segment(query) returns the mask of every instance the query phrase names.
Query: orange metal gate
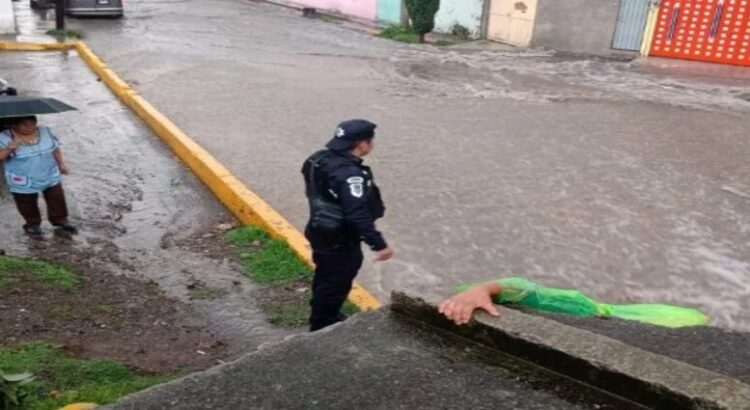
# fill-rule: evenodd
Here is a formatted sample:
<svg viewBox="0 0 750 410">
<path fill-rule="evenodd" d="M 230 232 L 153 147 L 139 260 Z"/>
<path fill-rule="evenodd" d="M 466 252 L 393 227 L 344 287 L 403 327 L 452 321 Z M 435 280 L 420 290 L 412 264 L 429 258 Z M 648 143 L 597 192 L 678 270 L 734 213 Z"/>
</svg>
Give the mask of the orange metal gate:
<svg viewBox="0 0 750 410">
<path fill-rule="evenodd" d="M 750 66 L 750 0 L 662 0 L 651 49 L 650 55 L 716 62 Z"/>
</svg>

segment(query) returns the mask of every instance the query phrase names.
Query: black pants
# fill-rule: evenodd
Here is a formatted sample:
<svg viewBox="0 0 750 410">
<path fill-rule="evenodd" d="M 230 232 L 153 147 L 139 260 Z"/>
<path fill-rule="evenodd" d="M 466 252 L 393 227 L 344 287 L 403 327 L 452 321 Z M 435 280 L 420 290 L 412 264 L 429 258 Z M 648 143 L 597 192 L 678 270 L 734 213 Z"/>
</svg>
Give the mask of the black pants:
<svg viewBox="0 0 750 410">
<path fill-rule="evenodd" d="M 58 184 L 43 191 L 43 195 L 47 204 L 48 216 L 49 221 L 54 225 L 65 223 L 67 221 L 68 213 L 65 195 L 61 184 Z M 23 194 L 13 193 L 14 200 L 20 213 L 25 220 L 25 227 L 39 226 L 42 221 L 40 210 L 38 204 L 38 194 Z"/>
<path fill-rule="evenodd" d="M 341 321 L 340 310 L 352 287 L 352 283 L 363 263 L 363 254 L 360 248 L 353 248 L 344 250 L 330 251 L 319 251 L 313 250 L 313 259 L 316 265 L 312 288 L 313 296 L 311 302 L 310 331 L 315 331 Z"/>
</svg>

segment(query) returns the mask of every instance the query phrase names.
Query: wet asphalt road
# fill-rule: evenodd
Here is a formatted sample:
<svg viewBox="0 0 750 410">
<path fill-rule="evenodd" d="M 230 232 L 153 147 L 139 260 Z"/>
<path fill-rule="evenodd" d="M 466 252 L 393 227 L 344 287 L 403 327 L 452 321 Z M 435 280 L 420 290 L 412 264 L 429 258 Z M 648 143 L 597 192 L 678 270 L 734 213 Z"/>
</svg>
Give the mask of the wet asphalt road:
<svg viewBox="0 0 750 410">
<path fill-rule="evenodd" d="M 123 77 L 298 227 L 303 228 L 307 212 L 299 169 L 302 160 L 330 137 L 337 122 L 350 117 L 368 117 L 379 124 L 376 153 L 369 159 L 388 204 L 388 215 L 380 225 L 398 252 L 394 262 L 366 265 L 359 280 L 383 300 L 394 288 L 410 288 L 426 293 L 443 292 L 461 282 L 478 281 L 510 274 L 521 274 L 546 284 L 579 288 L 606 302 L 657 301 L 699 306 L 712 316 L 714 325 L 750 330 L 750 234 L 749 97 L 747 80 L 650 73 L 637 64 L 605 60 L 558 57 L 543 51 L 516 52 L 500 45 L 483 44 L 449 48 L 404 45 L 371 37 L 329 23 L 301 18 L 296 12 L 259 2 L 235 0 L 130 1 L 124 20 L 82 20 L 69 23 L 86 31 L 89 44 Z"/>
</svg>

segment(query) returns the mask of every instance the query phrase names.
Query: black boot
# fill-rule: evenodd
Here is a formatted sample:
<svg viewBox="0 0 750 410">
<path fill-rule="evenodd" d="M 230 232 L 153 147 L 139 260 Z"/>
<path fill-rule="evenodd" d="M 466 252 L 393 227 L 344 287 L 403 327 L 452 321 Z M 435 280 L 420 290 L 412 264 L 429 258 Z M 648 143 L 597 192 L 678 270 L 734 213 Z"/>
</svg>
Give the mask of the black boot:
<svg viewBox="0 0 750 410">
<path fill-rule="evenodd" d="M 53 224 L 56 228 L 66 233 L 73 235 L 78 234 L 78 230 L 75 226 L 71 225 L 67 222 L 63 222 L 59 223 Z"/>
<path fill-rule="evenodd" d="M 43 236 L 43 232 L 39 225 L 33 225 L 29 226 L 24 226 L 24 231 L 28 236 L 32 238 L 37 239 L 41 238 Z"/>
</svg>

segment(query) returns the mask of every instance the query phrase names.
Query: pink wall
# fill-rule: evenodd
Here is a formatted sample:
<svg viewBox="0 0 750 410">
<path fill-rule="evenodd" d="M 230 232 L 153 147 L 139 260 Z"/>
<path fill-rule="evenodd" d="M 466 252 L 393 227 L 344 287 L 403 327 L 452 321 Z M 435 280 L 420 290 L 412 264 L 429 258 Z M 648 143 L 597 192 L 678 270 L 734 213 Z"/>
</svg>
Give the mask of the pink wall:
<svg viewBox="0 0 750 410">
<path fill-rule="evenodd" d="M 307 7 L 312 7 L 324 10 L 328 10 L 337 11 L 344 14 L 364 19 L 372 20 L 376 20 L 377 0 L 292 0 L 292 2 L 303 5 Z"/>
</svg>

